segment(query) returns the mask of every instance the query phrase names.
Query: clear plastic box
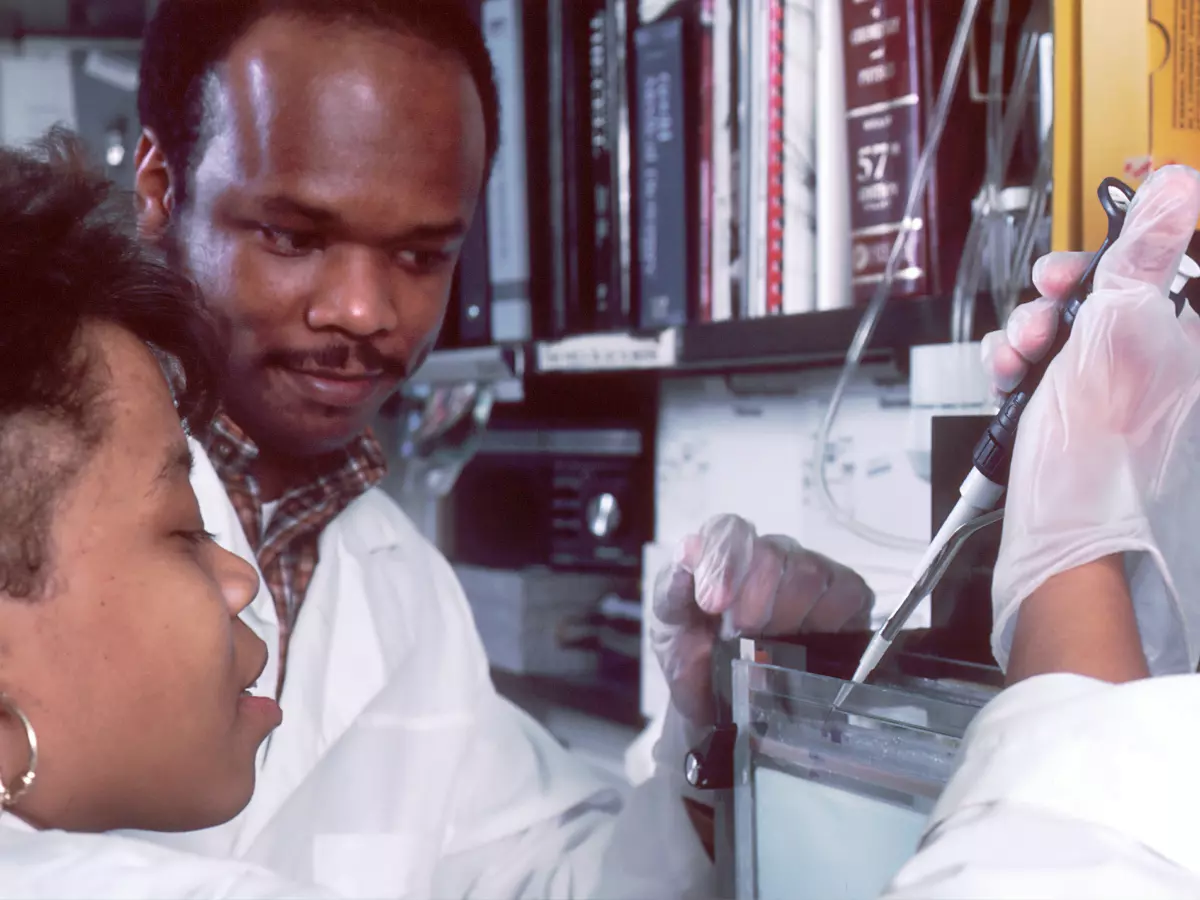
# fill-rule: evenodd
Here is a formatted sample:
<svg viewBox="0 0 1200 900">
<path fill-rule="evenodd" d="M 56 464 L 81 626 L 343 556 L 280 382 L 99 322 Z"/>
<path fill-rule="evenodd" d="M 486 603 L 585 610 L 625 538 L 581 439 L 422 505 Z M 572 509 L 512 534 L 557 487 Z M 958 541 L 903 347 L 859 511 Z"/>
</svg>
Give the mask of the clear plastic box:
<svg viewBox="0 0 1200 900">
<path fill-rule="evenodd" d="M 733 662 L 733 710 L 738 733 L 735 755 L 734 822 L 734 876 L 738 900 L 866 900 L 877 897 L 916 848 L 927 818 L 953 770 L 955 755 L 966 727 L 995 690 L 965 683 L 908 679 L 899 687 L 857 686 L 836 714 L 829 712 L 842 680 L 738 659 Z"/>
</svg>

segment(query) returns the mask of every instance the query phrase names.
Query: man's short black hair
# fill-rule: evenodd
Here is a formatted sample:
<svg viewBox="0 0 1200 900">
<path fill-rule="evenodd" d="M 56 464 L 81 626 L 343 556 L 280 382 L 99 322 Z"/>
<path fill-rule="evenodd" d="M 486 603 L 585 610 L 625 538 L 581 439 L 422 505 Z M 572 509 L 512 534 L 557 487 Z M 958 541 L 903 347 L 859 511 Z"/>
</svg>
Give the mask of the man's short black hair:
<svg viewBox="0 0 1200 900">
<path fill-rule="evenodd" d="M 479 26 L 461 0 L 162 0 L 143 36 L 138 104 L 142 126 L 151 130 L 162 147 L 171 174 L 177 180 L 176 199 L 184 204 L 197 146 L 203 132 L 205 83 L 216 66 L 227 57 L 233 45 L 258 21 L 272 14 L 299 16 L 326 23 L 349 23 L 411 35 L 458 54 L 469 69 L 480 97 L 485 121 L 486 157 L 485 173 L 489 172 L 499 143 L 499 103 L 491 60 Z"/>
<path fill-rule="evenodd" d="M 29 149 L 0 148 L 0 592 L 16 598 L 38 593 L 46 574 L 53 501 L 65 483 L 81 468 L 107 431 L 106 376 L 80 338 L 85 323 L 108 323 L 127 330 L 154 350 L 171 378 L 180 415 L 193 430 L 205 426 L 214 408 L 218 352 L 217 335 L 192 283 L 166 266 L 138 241 L 129 223 L 132 204 L 124 197 L 119 208 L 110 200 L 110 184 L 88 166 L 80 140 L 58 128 Z"/>
</svg>

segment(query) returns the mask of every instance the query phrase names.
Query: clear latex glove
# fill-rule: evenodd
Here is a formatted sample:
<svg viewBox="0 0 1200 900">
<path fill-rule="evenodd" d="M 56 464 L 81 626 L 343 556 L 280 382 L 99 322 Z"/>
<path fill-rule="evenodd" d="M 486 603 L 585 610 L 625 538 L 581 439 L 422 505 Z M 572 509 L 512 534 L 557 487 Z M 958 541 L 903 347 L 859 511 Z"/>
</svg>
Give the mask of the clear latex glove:
<svg viewBox="0 0 1200 900">
<path fill-rule="evenodd" d="M 1152 674 L 1195 671 L 1200 650 L 1200 554 L 1196 549 L 1200 511 L 1200 320 L 1189 307 L 1178 320 L 1166 295 L 1200 215 L 1200 174 L 1178 165 L 1159 170 L 1139 190 L 1120 236 L 1098 266 L 1093 292 L 1076 319 L 1070 340 L 1052 363 L 1022 417 L 1012 461 L 1003 536 L 993 584 L 994 621 L 993 650 L 1000 665 L 1006 667 L 1019 604 L 1052 575 L 1114 553 L 1124 553 L 1142 641 Z M 1086 264 L 1088 254 L 1054 254 L 1038 262 L 1034 279 L 1046 297 L 1017 310 L 1004 331 L 989 335 L 983 345 L 996 389 L 1010 391 L 1053 340 L 1059 304 Z"/>
<path fill-rule="evenodd" d="M 854 625 L 866 626 L 874 596 L 861 577 L 851 570 L 819 554 L 804 549 L 793 539 L 780 535 L 759 536 L 751 523 L 735 515 L 719 515 L 706 522 L 698 533 L 683 539 L 673 562 L 657 573 L 649 631 L 652 644 L 665 674 L 673 702 L 684 718 L 699 726 L 713 721 L 711 658 L 715 640 L 745 636 L 776 636 L 805 632 L 832 632 Z"/>
</svg>

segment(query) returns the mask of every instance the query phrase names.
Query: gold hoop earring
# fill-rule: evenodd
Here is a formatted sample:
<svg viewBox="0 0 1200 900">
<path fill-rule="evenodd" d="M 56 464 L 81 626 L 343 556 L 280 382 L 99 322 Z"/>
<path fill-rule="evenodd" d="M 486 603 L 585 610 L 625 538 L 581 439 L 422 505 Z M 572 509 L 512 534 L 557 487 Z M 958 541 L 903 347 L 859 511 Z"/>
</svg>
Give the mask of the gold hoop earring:
<svg viewBox="0 0 1200 900">
<path fill-rule="evenodd" d="M 15 785 L 11 789 L 6 785 L 0 772 L 0 812 L 13 807 L 34 783 L 38 761 L 38 745 L 36 733 L 30 721 L 21 708 L 4 693 L 0 693 L 0 706 L 16 719 L 24 729 L 29 750 L 28 761 L 25 772 L 15 781 Z"/>
</svg>

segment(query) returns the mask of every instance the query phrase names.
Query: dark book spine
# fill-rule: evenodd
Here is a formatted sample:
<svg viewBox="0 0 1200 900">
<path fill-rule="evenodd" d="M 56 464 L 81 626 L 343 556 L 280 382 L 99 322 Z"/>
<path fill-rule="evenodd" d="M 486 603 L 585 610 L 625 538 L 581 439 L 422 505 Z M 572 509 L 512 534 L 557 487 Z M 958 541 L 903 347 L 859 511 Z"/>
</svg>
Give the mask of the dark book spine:
<svg viewBox="0 0 1200 900">
<path fill-rule="evenodd" d="M 455 343 L 460 346 L 474 346 L 490 344 L 491 338 L 491 298 L 487 238 L 487 205 L 486 191 L 482 191 L 478 201 L 473 221 L 464 241 L 460 256 L 454 289 L 455 299 Z M 467 8 L 478 24 L 482 25 L 481 0 L 467 0 Z"/>
<path fill-rule="evenodd" d="M 694 273 L 689 235 L 695 180 L 689 177 L 687 123 L 685 113 L 685 30 L 683 19 L 670 18 L 639 28 L 635 35 L 635 119 L 638 137 L 635 153 L 638 246 L 637 293 L 640 303 L 640 325 L 645 329 L 685 324 L 689 319 Z"/>
<path fill-rule="evenodd" d="M 553 176 L 551 155 L 544 149 L 552 145 L 551 128 L 561 116 L 552 114 L 548 89 L 550 57 L 549 8 L 546 0 L 522 0 L 520 7 L 523 18 L 523 70 L 525 88 L 526 166 L 526 198 L 528 217 L 530 297 L 533 337 L 539 339 L 556 337 L 554 299 L 553 295 L 555 250 L 554 215 L 551 203 L 552 191 L 549 187 Z"/>
<path fill-rule="evenodd" d="M 491 300 L 488 258 L 485 200 L 481 197 L 474 219 L 465 238 L 459 261 L 456 286 L 458 295 L 457 342 L 459 346 L 477 346 L 490 344 L 491 338 L 491 319 L 490 312 Z"/>
<path fill-rule="evenodd" d="M 546 10 L 548 76 L 542 83 L 547 104 L 548 124 L 545 154 L 549 178 L 542 188 L 547 192 L 549 224 L 549 297 L 550 311 L 547 337 L 560 337 L 568 333 L 568 306 L 569 300 L 568 265 L 571 249 L 568 233 L 568 210 L 567 188 L 571 175 L 568 170 L 566 155 L 571 141 L 567 132 L 566 112 L 565 65 L 566 47 L 564 17 L 567 0 L 545 0 Z"/>
<path fill-rule="evenodd" d="M 921 90 L 919 37 L 921 30 L 916 0 L 877 0 L 873 3 L 843 0 L 848 159 L 851 175 L 851 249 L 852 283 L 857 299 L 868 298 L 882 277 L 896 236 L 903 228 L 909 228 L 901 257 L 895 268 L 893 295 L 921 294 L 928 290 L 929 226 L 924 202 L 911 223 L 902 221 L 922 145 L 924 102 Z"/>
<path fill-rule="evenodd" d="M 589 135 L 590 160 L 588 165 L 592 215 L 592 264 L 591 327 L 597 331 L 624 327 L 621 303 L 618 205 L 616 110 L 614 75 L 615 34 L 609 3 L 602 3 L 587 20 L 588 43 Z"/>
<path fill-rule="evenodd" d="M 563 263 L 564 295 L 563 331 L 567 334 L 591 331 L 596 279 L 594 272 L 595 218 L 592 156 L 591 152 L 590 23 L 595 15 L 604 16 L 605 0 L 563 0 L 560 25 L 562 54 L 561 71 L 563 88 L 562 95 L 563 223 L 566 246 Z"/>
<path fill-rule="evenodd" d="M 531 243 L 528 201 L 528 174 L 526 162 L 526 89 L 523 56 L 524 32 L 520 0 L 482 0 L 482 14 L 484 35 L 494 68 L 500 102 L 500 141 L 487 189 L 487 240 L 491 294 L 491 336 L 495 343 L 522 341 L 531 339 Z"/>
<path fill-rule="evenodd" d="M 706 322 L 713 320 L 713 281 L 714 275 L 713 254 L 714 206 L 713 160 L 714 98 L 713 70 L 714 62 L 714 0 L 700 0 L 699 17 L 699 42 L 697 66 L 699 89 L 697 166 L 698 170 L 698 208 L 699 212 L 698 247 L 698 320 Z"/>
</svg>

